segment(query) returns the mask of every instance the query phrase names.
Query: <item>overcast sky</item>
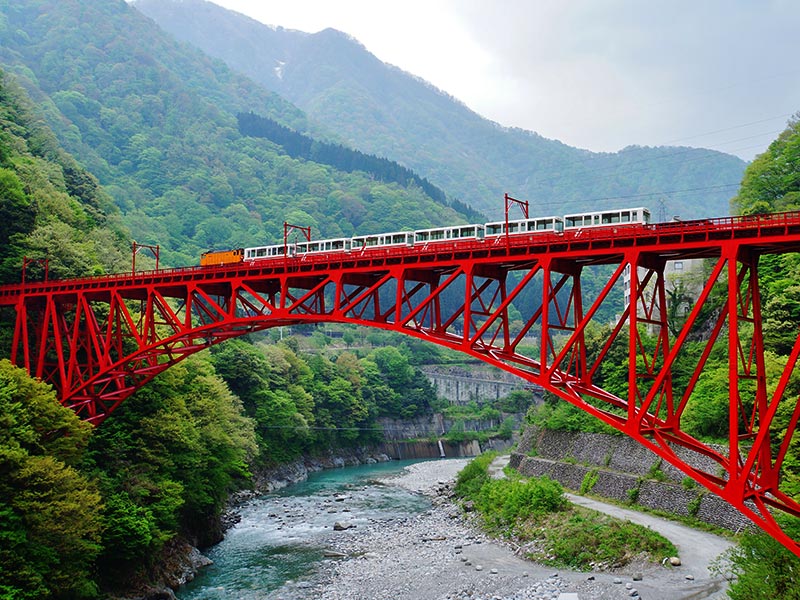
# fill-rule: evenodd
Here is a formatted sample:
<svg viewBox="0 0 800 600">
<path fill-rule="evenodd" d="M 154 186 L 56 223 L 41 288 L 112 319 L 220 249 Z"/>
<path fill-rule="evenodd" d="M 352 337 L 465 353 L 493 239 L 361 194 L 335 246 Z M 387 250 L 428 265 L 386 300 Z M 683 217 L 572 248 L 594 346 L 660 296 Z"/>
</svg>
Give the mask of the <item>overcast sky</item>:
<svg viewBox="0 0 800 600">
<path fill-rule="evenodd" d="M 212 0 L 218 4 L 272 25 L 314 33 L 329 26 L 352 35 L 378 58 L 425 79 L 460 100 L 476 112 L 503 125 L 519 127 L 592 151 L 616 151 L 628 145 L 684 145 L 713 148 L 749 159 L 763 151 L 785 126 L 789 117 L 800 110 L 800 2 L 793 0 L 410 0 L 399 2 L 372 0 Z"/>
</svg>

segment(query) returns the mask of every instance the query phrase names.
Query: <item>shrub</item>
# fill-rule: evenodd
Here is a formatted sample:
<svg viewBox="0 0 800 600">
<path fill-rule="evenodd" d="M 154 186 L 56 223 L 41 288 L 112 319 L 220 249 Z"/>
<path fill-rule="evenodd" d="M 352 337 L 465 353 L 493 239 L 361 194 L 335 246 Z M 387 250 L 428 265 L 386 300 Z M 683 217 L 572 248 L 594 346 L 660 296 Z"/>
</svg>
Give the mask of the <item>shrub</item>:
<svg viewBox="0 0 800 600">
<path fill-rule="evenodd" d="M 546 528 L 546 551 L 548 562 L 580 570 L 590 568 L 592 564 L 601 563 L 614 567 L 624 565 L 634 558 L 643 554 L 658 557 L 674 555 L 678 552 L 669 541 L 650 529 L 627 521 L 621 521 L 580 509 L 574 511 L 566 522 L 555 528 Z"/>
<path fill-rule="evenodd" d="M 580 489 L 580 494 L 583 495 L 589 493 L 593 488 L 596 484 L 599 478 L 599 473 L 598 469 L 593 469 L 587 472 L 581 484 Z"/>
<path fill-rule="evenodd" d="M 693 500 L 688 503 L 687 507 L 687 511 L 690 516 L 696 517 L 699 512 L 703 497 L 703 494 L 698 494 Z"/>
<path fill-rule="evenodd" d="M 742 536 L 739 545 L 728 550 L 713 568 L 720 574 L 727 571 L 736 577 L 729 586 L 728 595 L 732 600 L 749 600 L 755 598 L 769 598 L 775 600 L 797 600 L 800 596 L 800 559 L 765 532 L 746 531 Z M 800 540 L 800 519 L 781 515 L 776 518 L 783 528 L 785 533 L 795 540 Z"/>
<path fill-rule="evenodd" d="M 563 510 L 569 506 L 559 483 L 545 476 L 540 478 L 532 478 L 528 480 L 514 479 L 491 480 L 483 485 L 475 504 L 490 528 L 508 528 L 529 518 Z"/>
<path fill-rule="evenodd" d="M 487 452 L 475 458 L 471 461 L 459 472 L 454 489 L 455 494 L 461 498 L 470 499 L 474 500 L 478 495 L 482 486 L 490 480 L 488 472 L 488 467 L 497 455 L 495 452 Z"/>
</svg>

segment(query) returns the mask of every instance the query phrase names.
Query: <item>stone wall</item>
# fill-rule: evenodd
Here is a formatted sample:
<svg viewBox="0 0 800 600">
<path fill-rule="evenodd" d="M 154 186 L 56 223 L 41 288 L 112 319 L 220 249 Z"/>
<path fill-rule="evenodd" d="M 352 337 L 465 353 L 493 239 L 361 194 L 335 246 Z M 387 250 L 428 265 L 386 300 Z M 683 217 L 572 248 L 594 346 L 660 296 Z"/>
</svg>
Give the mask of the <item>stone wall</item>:
<svg viewBox="0 0 800 600">
<path fill-rule="evenodd" d="M 445 399 L 452 404 L 466 405 L 472 402 L 479 404 L 495 401 L 506 396 L 511 392 L 517 390 L 530 389 L 530 385 L 522 379 L 509 373 L 487 366 L 475 365 L 468 368 L 457 366 L 427 366 L 420 368 L 436 390 L 437 396 Z M 541 391 L 537 393 L 533 391 L 537 401 L 541 402 Z"/>
<path fill-rule="evenodd" d="M 752 524 L 744 515 L 717 496 L 700 487 L 689 487 L 682 485 L 686 477 L 681 471 L 664 462 L 655 454 L 627 436 L 550 431 L 528 426 L 523 434 L 516 451 L 512 454 L 510 465 L 525 476 L 547 476 L 560 482 L 565 488 L 576 491 L 594 479 L 590 490 L 592 494 L 627 503 L 632 502 L 654 510 L 660 510 L 682 516 L 694 516 L 702 521 L 735 531 L 748 527 Z M 714 473 L 718 466 L 715 461 L 686 452 L 683 458 L 695 465 Z M 663 482 L 651 477 L 656 471 Z"/>
<path fill-rule="evenodd" d="M 393 441 L 378 445 L 376 450 L 383 453 L 396 460 L 438 458 L 474 457 L 480 454 L 482 450 L 477 441 L 461 442 L 450 442 L 443 440 L 435 442 L 419 441 Z"/>
<path fill-rule="evenodd" d="M 441 436 L 448 432 L 457 424 L 456 420 L 445 418 L 439 413 L 411 419 L 394 419 L 383 417 L 378 419 L 378 424 L 383 428 L 384 438 L 388 441 L 431 438 Z M 497 429 L 507 417 L 512 417 L 514 421 L 514 428 L 518 429 L 522 423 L 525 414 L 516 414 L 502 413 L 498 419 L 486 419 L 461 421 L 466 431 L 487 431 Z"/>
</svg>

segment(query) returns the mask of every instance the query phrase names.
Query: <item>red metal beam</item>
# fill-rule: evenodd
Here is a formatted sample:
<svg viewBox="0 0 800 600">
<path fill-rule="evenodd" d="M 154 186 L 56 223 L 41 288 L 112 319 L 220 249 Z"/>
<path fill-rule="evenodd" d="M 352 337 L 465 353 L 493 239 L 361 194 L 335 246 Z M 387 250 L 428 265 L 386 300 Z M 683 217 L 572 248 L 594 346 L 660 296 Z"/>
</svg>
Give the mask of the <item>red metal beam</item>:
<svg viewBox="0 0 800 600">
<path fill-rule="evenodd" d="M 758 282 L 758 259 L 761 254 L 800 251 L 800 213 L 782 215 L 541 234 L 507 237 L 507 244 L 474 240 L 385 249 L 375 252 L 317 254 L 266 261 L 62 281 L 33 282 L 0 288 L 0 305 L 16 309 L 11 360 L 57 388 L 61 401 L 91 423 L 101 423 L 128 397 L 162 371 L 193 353 L 247 332 L 297 323 L 342 322 L 393 330 L 455 349 L 515 374 L 573 404 L 633 438 L 725 500 L 800 556 L 800 547 L 783 532 L 770 512 L 776 509 L 800 516 L 800 504 L 780 490 L 780 475 L 800 418 L 800 401 L 787 393 L 800 356 L 800 333 L 778 381 L 769 381 L 764 362 L 763 313 Z M 726 445 L 722 448 L 692 437 L 680 427 L 683 414 L 696 400 L 695 392 L 712 351 L 723 347 L 728 354 L 729 408 Z M 682 327 L 672 336 L 667 326 L 666 262 L 700 257 L 709 259 L 713 267 Z M 684 389 L 674 389 L 673 368 L 699 326 L 701 313 L 709 311 L 714 286 L 725 286 L 725 304 L 718 309 Z M 628 361 L 624 392 L 614 394 L 599 386 L 601 371 L 619 358 Z M 601 286 L 590 296 L 582 280 L 591 268 Z M 784 432 L 770 427 L 781 408 L 791 416 Z M 601 340 L 596 333 L 601 314 L 615 316 Z M 622 287 L 627 288 L 628 305 L 623 302 Z"/>
</svg>

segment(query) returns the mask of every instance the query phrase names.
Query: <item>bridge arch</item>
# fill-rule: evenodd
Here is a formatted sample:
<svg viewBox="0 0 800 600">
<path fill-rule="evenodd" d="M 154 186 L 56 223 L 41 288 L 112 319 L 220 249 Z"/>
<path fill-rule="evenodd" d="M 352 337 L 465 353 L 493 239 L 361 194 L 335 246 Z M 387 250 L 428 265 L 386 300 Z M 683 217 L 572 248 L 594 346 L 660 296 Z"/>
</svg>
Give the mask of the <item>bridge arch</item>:
<svg viewBox="0 0 800 600">
<path fill-rule="evenodd" d="M 58 388 L 62 402 L 93 423 L 100 423 L 127 397 L 159 373 L 193 353 L 239 335 L 283 325 L 326 322 L 349 323 L 399 332 L 465 353 L 536 384 L 630 436 L 712 492 L 719 495 L 800 556 L 800 546 L 783 532 L 772 511 L 776 509 L 800 516 L 800 505 L 780 489 L 781 472 L 800 417 L 800 402 L 788 392 L 800 353 L 800 334 L 777 381 L 768 381 L 763 355 L 762 312 L 758 282 L 758 257 L 765 253 L 800 250 L 800 214 L 774 217 L 671 224 L 619 232 L 601 231 L 495 240 L 475 240 L 364 252 L 320 254 L 291 259 L 161 271 L 0 288 L 0 305 L 16 307 L 12 361 Z M 723 450 L 695 438 L 680 427 L 711 353 L 722 346 L 728 354 L 729 391 L 728 441 Z M 710 269 L 680 327 L 669 322 L 667 263 L 698 258 L 707 259 Z M 677 390 L 672 377 L 689 341 L 707 321 L 704 351 L 695 359 L 686 385 Z M 627 366 L 625 392 L 614 395 L 600 385 L 602 369 L 621 355 Z M 780 407 L 792 414 L 787 431 L 775 432 L 770 426 Z M 714 289 L 724 288 L 723 306 L 709 304 Z M 601 320 L 610 323 L 599 339 L 592 328 Z M 594 271 L 591 290 L 584 274 Z"/>
</svg>

